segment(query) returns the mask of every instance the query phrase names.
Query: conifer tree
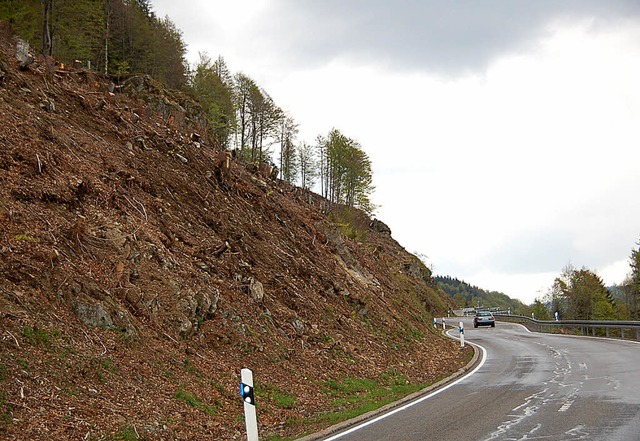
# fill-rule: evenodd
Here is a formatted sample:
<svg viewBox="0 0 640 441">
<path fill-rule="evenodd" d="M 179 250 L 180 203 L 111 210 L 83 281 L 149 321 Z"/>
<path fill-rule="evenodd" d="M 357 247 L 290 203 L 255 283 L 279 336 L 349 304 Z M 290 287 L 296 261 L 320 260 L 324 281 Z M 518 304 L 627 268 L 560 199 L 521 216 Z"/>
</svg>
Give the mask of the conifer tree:
<svg viewBox="0 0 640 441">
<path fill-rule="evenodd" d="M 639 249 L 633 249 L 630 258 L 630 262 L 631 272 L 628 279 L 629 297 L 629 303 L 628 305 L 629 313 L 634 320 L 638 320 L 640 315 L 640 242 L 637 244 Z"/>
<path fill-rule="evenodd" d="M 209 128 L 214 141 L 220 148 L 227 149 L 229 145 L 230 137 L 234 127 L 235 115 L 233 100 L 233 87 L 232 80 L 224 59 L 220 56 L 214 63 L 206 53 L 199 53 L 200 60 L 195 67 L 191 82 L 194 93 L 206 114 Z"/>
</svg>

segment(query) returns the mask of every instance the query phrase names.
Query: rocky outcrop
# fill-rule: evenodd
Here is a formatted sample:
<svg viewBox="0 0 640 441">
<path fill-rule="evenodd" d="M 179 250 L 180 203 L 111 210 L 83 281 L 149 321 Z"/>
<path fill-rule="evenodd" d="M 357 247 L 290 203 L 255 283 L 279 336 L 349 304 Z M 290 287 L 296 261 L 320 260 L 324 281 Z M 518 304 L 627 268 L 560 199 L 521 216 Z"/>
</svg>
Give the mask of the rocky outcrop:
<svg viewBox="0 0 640 441">
<path fill-rule="evenodd" d="M 207 121 L 201 107 L 198 103 L 184 94 L 174 91 L 168 89 L 147 75 L 135 75 L 124 80 L 117 90 L 135 98 L 143 100 L 146 105 L 146 112 L 155 112 L 161 115 L 169 126 L 183 129 L 187 131 L 194 130 L 197 132 L 206 133 Z"/>
</svg>

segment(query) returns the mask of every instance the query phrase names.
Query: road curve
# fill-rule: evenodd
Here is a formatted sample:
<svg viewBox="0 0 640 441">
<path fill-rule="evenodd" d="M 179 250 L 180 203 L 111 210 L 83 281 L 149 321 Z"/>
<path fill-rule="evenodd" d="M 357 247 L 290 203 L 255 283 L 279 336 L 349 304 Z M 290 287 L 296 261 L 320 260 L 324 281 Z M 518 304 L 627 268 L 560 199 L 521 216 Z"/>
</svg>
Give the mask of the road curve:
<svg viewBox="0 0 640 441">
<path fill-rule="evenodd" d="M 442 391 L 388 416 L 356 426 L 346 431 L 326 437 L 325 441 L 400 440 L 404 441 L 449 440 L 604 440 L 616 441 L 640 440 L 640 343 L 592 338 L 530 333 L 521 325 L 498 322 L 495 328 L 473 328 L 469 319 L 465 319 L 465 341 L 475 343 L 487 352 L 484 363 L 475 373 Z M 459 318 L 448 323 L 457 325 Z M 449 331 L 456 337 L 457 331 Z"/>
</svg>

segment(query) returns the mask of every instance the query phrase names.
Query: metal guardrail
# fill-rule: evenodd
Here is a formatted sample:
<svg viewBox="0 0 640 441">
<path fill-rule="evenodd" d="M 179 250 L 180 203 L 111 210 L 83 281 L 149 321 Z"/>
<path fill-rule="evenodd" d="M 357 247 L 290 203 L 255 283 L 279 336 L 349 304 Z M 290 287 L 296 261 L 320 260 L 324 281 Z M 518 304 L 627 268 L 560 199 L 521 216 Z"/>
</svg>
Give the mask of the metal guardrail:
<svg viewBox="0 0 640 441">
<path fill-rule="evenodd" d="M 640 321 L 602 321 L 578 320 L 542 321 L 523 316 L 500 314 L 494 314 L 495 318 L 503 321 L 519 323 L 523 325 L 528 329 L 535 332 L 575 335 L 589 335 L 594 336 L 636 340 L 640 340 Z"/>
</svg>

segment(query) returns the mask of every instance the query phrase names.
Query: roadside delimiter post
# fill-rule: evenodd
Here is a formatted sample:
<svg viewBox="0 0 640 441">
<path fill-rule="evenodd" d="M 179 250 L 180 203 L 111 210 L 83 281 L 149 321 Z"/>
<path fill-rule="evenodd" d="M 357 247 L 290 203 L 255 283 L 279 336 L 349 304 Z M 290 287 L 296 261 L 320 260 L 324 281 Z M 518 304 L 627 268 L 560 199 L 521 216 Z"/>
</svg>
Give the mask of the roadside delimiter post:
<svg viewBox="0 0 640 441">
<path fill-rule="evenodd" d="M 258 441 L 257 415 L 256 410 L 253 383 L 253 375 L 251 370 L 244 367 L 241 372 L 240 394 L 244 402 L 245 421 L 247 434 L 247 441 Z"/>
</svg>

